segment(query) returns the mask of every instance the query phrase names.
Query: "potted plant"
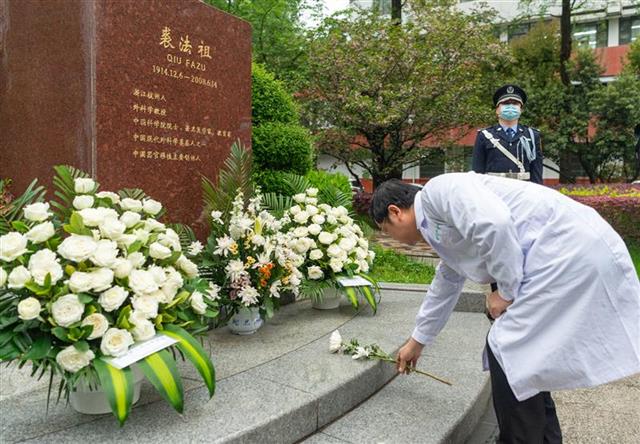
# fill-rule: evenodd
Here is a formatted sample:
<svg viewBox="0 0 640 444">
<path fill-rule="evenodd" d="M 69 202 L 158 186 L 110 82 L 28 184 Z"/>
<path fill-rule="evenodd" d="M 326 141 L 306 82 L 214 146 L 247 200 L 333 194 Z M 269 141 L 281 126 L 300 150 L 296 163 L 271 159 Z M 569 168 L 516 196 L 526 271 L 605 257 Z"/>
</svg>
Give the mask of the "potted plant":
<svg viewBox="0 0 640 444">
<path fill-rule="evenodd" d="M 84 173 L 70 167 L 55 167 L 55 200 L 44 202 L 44 188 L 37 187 L 35 182 L 0 215 L 0 358 L 1 362 L 31 363 L 34 374 L 60 376 L 60 390 L 77 410 L 89 413 L 102 412 L 102 407 L 95 405 L 96 397 L 82 395 L 103 393 L 102 402 L 111 409 L 122 425 L 126 420 L 137 392 L 131 366 L 118 367 L 114 360 L 125 356 L 139 344 L 159 338 L 171 338 L 180 352 L 194 363 L 213 397 L 215 383 L 213 363 L 192 335 L 206 332 L 208 319 L 217 316 L 217 303 L 209 294 L 212 290 L 207 282 L 199 277 L 196 265 L 184 256 L 178 233 L 158 220 L 165 213 L 161 203 L 149 198 L 141 190 L 123 190 L 118 193 L 98 191 L 99 185 Z M 183 412 L 183 390 L 175 359 L 168 349 L 162 349 L 137 360 L 139 370 L 177 411 Z"/>
<path fill-rule="evenodd" d="M 211 230 L 201 262 L 202 275 L 218 288 L 219 302 L 229 317 L 228 326 L 234 334 L 252 334 L 262 326 L 262 316 L 269 318 L 279 307 L 280 292 L 287 290 L 297 294 L 302 276 L 297 267 L 304 262 L 304 257 L 294 252 L 290 245 L 290 236 L 282 232 L 283 221 L 278 219 L 262 208 L 261 201 L 262 197 L 258 189 L 252 198 L 246 200 L 243 191 L 238 192 L 228 213 L 216 210 L 211 212 Z"/>
<path fill-rule="evenodd" d="M 294 205 L 285 212 L 285 218 L 288 222 L 285 227 L 292 238 L 291 245 L 295 252 L 305 256 L 305 261 L 301 268 L 305 278 L 301 292 L 312 299 L 314 308 L 329 309 L 338 307 L 341 294 L 345 294 L 356 309 L 359 305 L 358 293 L 366 300 L 375 312 L 377 308 L 377 302 L 375 296 L 377 285 L 367 274 L 375 256 L 361 228 L 353 220 L 344 206 L 333 207 L 324 203 L 318 203 L 318 188 L 308 188 L 306 192 L 293 195 Z M 360 277 L 366 281 L 368 285 L 344 285 L 344 278 Z"/>
</svg>

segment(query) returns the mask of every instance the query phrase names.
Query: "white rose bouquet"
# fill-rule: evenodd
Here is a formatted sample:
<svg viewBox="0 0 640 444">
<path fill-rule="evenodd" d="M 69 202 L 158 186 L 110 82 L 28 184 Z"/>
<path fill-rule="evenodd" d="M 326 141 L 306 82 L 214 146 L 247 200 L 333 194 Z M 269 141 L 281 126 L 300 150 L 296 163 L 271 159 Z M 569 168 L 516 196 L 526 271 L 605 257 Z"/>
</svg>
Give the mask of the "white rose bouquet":
<svg viewBox="0 0 640 444">
<path fill-rule="evenodd" d="M 16 200 L 0 222 L 0 361 L 32 362 L 34 371 L 61 375 L 61 388 L 68 396 L 80 378 L 101 385 L 106 392 L 115 415 L 123 424 L 130 409 L 133 378 L 130 368 L 120 370 L 110 364 L 109 359 L 125 355 L 135 344 L 163 334 L 178 340 L 176 347 L 196 364 L 213 396 L 214 387 L 213 366 L 208 356 L 192 335 L 206 331 L 209 319 L 218 315 L 218 302 L 209 295 L 209 284 L 198 276 L 197 266 L 184 255 L 178 233 L 156 219 L 164 214 L 161 203 L 147 197 L 139 190 L 124 190 L 117 194 L 98 190 L 98 184 L 83 173 L 70 167 L 56 167 L 56 200 L 49 202 L 28 202 L 42 197 L 42 193 L 31 193 Z M 166 349 L 138 361 L 143 373 L 177 410 L 182 411 L 183 395 L 175 361 Z M 161 385 L 159 375 L 173 376 L 175 384 Z"/>
<path fill-rule="evenodd" d="M 230 212 L 226 213 L 213 211 L 211 215 L 211 232 L 201 260 L 202 268 L 208 270 L 203 274 L 219 291 L 218 295 L 221 305 L 225 307 L 227 315 L 235 314 L 240 308 L 259 307 L 261 312 L 269 318 L 279 307 L 280 292 L 291 291 L 297 295 L 302 278 L 298 268 L 304 261 L 304 256 L 291 249 L 291 237 L 281 231 L 284 221 L 277 219 L 261 207 L 261 193 L 257 191 L 254 198 L 249 199 L 247 204 L 242 191 L 237 194 Z"/>
<path fill-rule="evenodd" d="M 321 299 L 323 287 L 332 286 L 344 292 L 355 307 L 359 305 L 357 293 L 361 293 L 374 310 L 378 309 L 374 293 L 378 285 L 367 274 L 376 254 L 369 248 L 369 244 L 362 230 L 350 216 L 348 210 L 342 206 L 335 207 L 322 203 L 318 204 L 318 189 L 308 188 L 306 192 L 292 196 L 295 203 L 284 215 L 288 222 L 285 227 L 290 237 L 290 246 L 297 253 L 305 256 L 305 261 L 301 268 L 305 278 L 302 293 L 316 299 Z M 374 292 L 369 286 L 353 287 L 344 287 L 339 284 L 340 278 L 359 276 L 371 282 Z"/>
</svg>

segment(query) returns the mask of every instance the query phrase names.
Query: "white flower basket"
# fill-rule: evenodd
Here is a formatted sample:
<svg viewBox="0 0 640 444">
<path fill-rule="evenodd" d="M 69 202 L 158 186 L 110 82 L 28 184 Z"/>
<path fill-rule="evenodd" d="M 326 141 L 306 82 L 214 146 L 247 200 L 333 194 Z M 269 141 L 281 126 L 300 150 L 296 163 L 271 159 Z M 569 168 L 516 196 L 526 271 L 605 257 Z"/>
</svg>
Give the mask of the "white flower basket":
<svg viewBox="0 0 640 444">
<path fill-rule="evenodd" d="M 260 315 L 258 307 L 252 307 L 248 308 L 242 308 L 235 314 L 234 314 L 227 324 L 231 332 L 238 335 L 250 335 L 254 333 L 263 325 L 263 321 Z"/>
<path fill-rule="evenodd" d="M 91 390 L 86 381 L 80 380 L 76 386 L 76 389 L 70 393 L 70 405 L 79 413 L 94 415 L 110 413 L 112 411 L 104 391 L 99 387 L 95 390 Z M 143 378 L 143 374 L 136 364 L 132 368 L 134 376 L 134 393 L 132 406 L 136 404 L 140 398 L 140 394 Z"/>
<path fill-rule="evenodd" d="M 312 306 L 314 309 L 323 310 L 335 309 L 339 307 L 342 295 L 337 288 L 331 287 L 327 287 L 324 291 L 322 298 L 317 300 L 315 298 L 312 302 Z"/>
</svg>

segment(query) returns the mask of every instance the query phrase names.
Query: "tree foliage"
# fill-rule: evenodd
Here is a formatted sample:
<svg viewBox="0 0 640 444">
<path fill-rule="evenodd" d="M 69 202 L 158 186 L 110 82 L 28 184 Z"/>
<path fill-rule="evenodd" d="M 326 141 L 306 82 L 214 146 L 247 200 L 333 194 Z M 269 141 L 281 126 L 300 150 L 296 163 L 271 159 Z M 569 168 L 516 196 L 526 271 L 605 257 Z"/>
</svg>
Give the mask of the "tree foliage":
<svg viewBox="0 0 640 444">
<path fill-rule="evenodd" d="M 403 166 L 420 158 L 425 138 L 446 138 L 451 130 L 463 125 L 472 125 L 484 121 L 489 109 L 485 106 L 496 84 L 494 76 L 496 66 L 508 57 L 492 33 L 492 27 L 485 13 L 461 14 L 454 9 L 452 1 L 415 1 L 411 3 L 412 19 L 401 25 L 372 11 L 351 10 L 327 19 L 318 29 L 311 44 L 309 63 L 309 86 L 302 95 L 307 117 L 319 132 L 319 147 L 324 151 L 351 165 L 359 165 L 371 174 L 375 184 L 390 178 L 400 176 Z"/>
<path fill-rule="evenodd" d="M 303 11 L 316 11 L 322 6 L 320 1 L 316 0 L 204 0 L 205 2 L 222 10 L 246 20 L 252 25 L 253 56 L 255 61 L 266 66 L 268 70 L 276 74 L 279 79 L 284 81 L 290 91 L 296 90 L 306 77 L 307 49 L 307 43 L 306 30 L 301 19 Z"/>
</svg>

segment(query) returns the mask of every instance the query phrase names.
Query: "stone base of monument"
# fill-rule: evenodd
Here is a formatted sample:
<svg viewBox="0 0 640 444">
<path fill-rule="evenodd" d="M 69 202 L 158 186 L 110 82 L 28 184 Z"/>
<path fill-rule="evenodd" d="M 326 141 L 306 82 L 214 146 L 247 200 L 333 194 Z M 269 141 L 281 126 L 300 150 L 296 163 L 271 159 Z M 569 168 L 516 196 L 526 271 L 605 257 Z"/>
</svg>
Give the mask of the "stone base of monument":
<svg viewBox="0 0 640 444">
<path fill-rule="evenodd" d="M 389 353 L 395 353 L 411 333 L 416 312 L 426 292 L 423 286 L 397 290 L 383 289 L 378 313 L 374 316 L 367 305 L 357 314 L 350 305 L 344 304 L 337 309 L 320 312 L 310 309 L 310 300 L 285 306 L 254 335 L 243 337 L 232 335 L 224 328 L 210 331 L 204 345 L 211 352 L 216 371 L 217 386 L 215 397 L 211 401 L 200 377 L 190 363 L 179 363 L 185 394 L 185 414 L 179 415 L 161 398 L 149 383 L 143 382 L 140 400 L 122 429 L 112 415 L 96 416 L 79 415 L 63 403 L 52 403 L 46 415 L 47 377 L 36 384 L 28 375 L 30 369 L 0 368 L 0 409 L 2 442 L 32 441 L 42 443 L 140 441 L 293 443 L 309 437 L 307 442 L 416 442 L 463 442 L 476 424 L 488 401 L 489 376 L 481 370 L 480 358 L 489 324 L 483 313 L 455 312 L 434 344 L 425 353 L 419 367 L 453 382 L 451 387 L 418 375 L 397 377 L 393 364 L 371 361 L 355 361 L 349 356 L 331 354 L 328 350 L 328 338 L 335 329 L 339 329 L 345 342 L 356 337 L 362 344 L 376 343 Z M 468 296 L 483 300 L 483 294 Z"/>
</svg>

